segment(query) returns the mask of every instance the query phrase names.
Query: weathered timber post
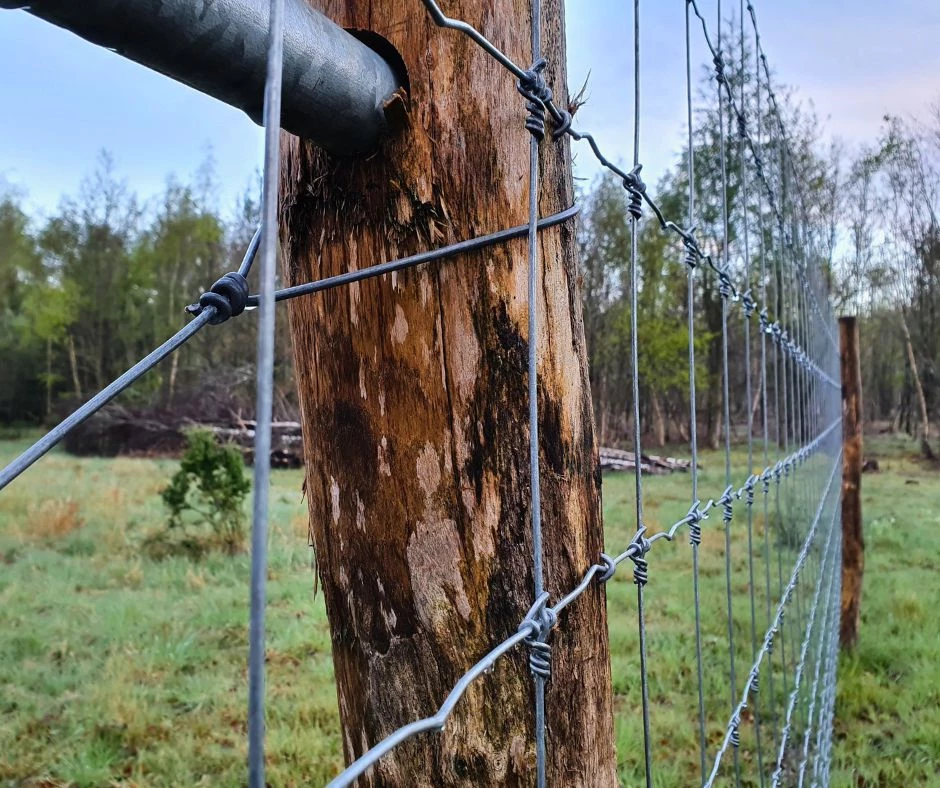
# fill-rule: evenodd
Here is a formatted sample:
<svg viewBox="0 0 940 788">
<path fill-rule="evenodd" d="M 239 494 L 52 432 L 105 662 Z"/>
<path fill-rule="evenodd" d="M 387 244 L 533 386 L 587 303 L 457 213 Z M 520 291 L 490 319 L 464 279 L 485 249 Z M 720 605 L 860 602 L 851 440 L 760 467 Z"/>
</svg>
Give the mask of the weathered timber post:
<svg viewBox="0 0 940 788">
<path fill-rule="evenodd" d="M 490 648 L 514 632 L 533 600 L 528 471 L 526 247 L 524 240 L 290 303 L 291 323 L 303 418 L 310 523 L 331 631 L 345 754 L 350 761 L 400 726 L 434 712 L 459 677 Z M 411 87 L 402 129 L 368 160 L 331 159 L 311 145 L 290 137 L 282 163 L 282 234 L 286 277 L 292 285 L 526 222 L 529 136 L 514 78 L 465 37 L 434 25 L 420 2 L 371 3 L 319 0 L 316 7 L 348 29 L 368 29 L 387 38 L 403 56 Z M 589 393 L 573 225 L 540 233 L 539 395 L 546 585 L 554 600 L 576 584 L 602 551 L 599 469 Z M 364 781 L 373 785 L 534 785 L 533 687 L 522 648 L 472 687 L 441 734 L 422 736 L 387 755 Z M 549 780 L 556 785 L 616 785 L 607 627 L 603 587 L 594 586 L 562 615 L 553 636 L 553 671 L 547 694 Z M 445 10 L 472 23 L 517 62 L 530 65 L 529 0 L 461 0 Z M 548 138 L 541 144 L 542 216 L 569 207 L 573 200 L 569 143 Z M 562 0 L 543 0 L 543 49 L 550 64 L 544 77 L 564 107 L 566 80 Z"/>
<path fill-rule="evenodd" d="M 842 531 L 843 537 L 840 642 L 843 649 L 853 649 L 857 642 L 860 619 L 860 603 L 864 566 L 864 544 L 862 524 L 861 489 L 861 472 L 863 461 L 863 421 L 858 325 L 855 317 L 841 317 L 839 321 L 843 415 Z"/>
</svg>

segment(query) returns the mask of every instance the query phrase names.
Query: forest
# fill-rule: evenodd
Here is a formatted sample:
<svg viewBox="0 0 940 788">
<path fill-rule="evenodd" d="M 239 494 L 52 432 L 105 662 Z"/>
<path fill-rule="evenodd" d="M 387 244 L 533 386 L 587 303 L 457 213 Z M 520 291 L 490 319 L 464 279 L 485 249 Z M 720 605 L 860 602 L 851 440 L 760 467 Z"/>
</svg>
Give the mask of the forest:
<svg viewBox="0 0 940 788">
<path fill-rule="evenodd" d="M 916 119 L 887 116 L 869 144 L 853 149 L 827 138 L 816 114 L 788 94 L 779 99 L 784 125 L 737 67 L 728 76 L 742 92 L 750 126 L 758 129 L 767 183 L 782 199 L 789 226 L 776 221 L 745 157 L 751 155 L 734 132 L 734 120 L 726 116 L 721 130 L 708 77 L 703 77 L 688 144 L 668 172 L 648 187 L 667 216 L 688 217 L 691 150 L 695 233 L 705 254 L 721 255 L 723 232 L 718 146 L 722 131 L 728 143 L 729 258 L 734 277 L 778 304 L 793 275 L 791 257 L 812 254 L 826 273 L 836 314 L 857 314 L 861 325 L 865 417 L 873 429 L 911 434 L 927 458 L 940 452 L 931 424 L 940 410 L 940 224 L 940 103 Z M 103 152 L 76 194 L 64 196 L 51 215 L 31 215 L 25 193 L 0 184 L 0 423 L 47 425 L 109 382 L 186 322 L 185 307 L 240 261 L 258 221 L 258 187 L 248 188 L 236 206 L 221 208 L 211 157 L 188 182 L 169 177 L 162 195 L 144 202 L 119 174 L 108 154 Z M 716 448 L 721 434 L 721 296 L 718 274 L 706 265 L 685 277 L 685 249 L 647 211 L 638 228 L 640 427 L 654 446 L 689 441 L 688 309 L 692 306 L 695 323 L 696 386 L 699 439 Z M 582 189 L 579 235 L 584 316 L 597 432 L 602 445 L 627 444 L 631 430 L 630 308 L 628 283 L 631 239 L 630 194 L 617 179 L 605 175 Z M 119 401 L 136 412 L 184 414 L 195 421 L 252 417 L 254 322 L 249 317 L 199 335 L 169 363 L 150 374 Z M 297 411 L 286 309 L 278 314 L 276 417 L 293 418 Z M 729 370 L 733 387 L 744 381 L 747 363 L 740 350 L 743 321 L 733 320 Z M 735 396 L 731 416 L 734 427 L 759 406 Z"/>
</svg>

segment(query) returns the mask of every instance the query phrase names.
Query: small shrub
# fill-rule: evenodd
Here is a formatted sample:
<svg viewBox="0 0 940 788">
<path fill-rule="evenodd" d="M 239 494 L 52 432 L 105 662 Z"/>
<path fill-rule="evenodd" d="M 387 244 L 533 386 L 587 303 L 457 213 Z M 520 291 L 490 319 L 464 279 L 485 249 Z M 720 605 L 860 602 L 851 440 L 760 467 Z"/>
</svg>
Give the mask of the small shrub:
<svg viewBox="0 0 940 788">
<path fill-rule="evenodd" d="M 170 483 L 160 494 L 169 514 L 166 528 L 148 539 L 148 551 L 158 559 L 178 552 L 199 559 L 212 547 L 220 547 L 232 555 L 244 549 L 246 531 L 243 502 L 250 489 L 241 454 L 233 447 L 219 445 L 211 432 L 197 430 L 187 434 L 187 449 Z"/>
</svg>

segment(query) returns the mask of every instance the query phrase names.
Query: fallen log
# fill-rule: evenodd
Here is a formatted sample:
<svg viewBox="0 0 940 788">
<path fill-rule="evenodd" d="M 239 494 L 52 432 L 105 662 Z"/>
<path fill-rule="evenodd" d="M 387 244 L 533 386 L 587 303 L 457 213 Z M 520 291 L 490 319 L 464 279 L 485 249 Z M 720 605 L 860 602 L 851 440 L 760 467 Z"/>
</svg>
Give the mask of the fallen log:
<svg viewBox="0 0 940 788">
<path fill-rule="evenodd" d="M 691 467 L 691 461 L 670 457 L 642 454 L 640 460 L 640 472 L 656 475 L 666 474 L 678 471 L 688 471 Z M 632 452 L 605 447 L 601 447 L 599 451 L 602 470 L 609 471 L 636 471 L 636 455 Z"/>
</svg>

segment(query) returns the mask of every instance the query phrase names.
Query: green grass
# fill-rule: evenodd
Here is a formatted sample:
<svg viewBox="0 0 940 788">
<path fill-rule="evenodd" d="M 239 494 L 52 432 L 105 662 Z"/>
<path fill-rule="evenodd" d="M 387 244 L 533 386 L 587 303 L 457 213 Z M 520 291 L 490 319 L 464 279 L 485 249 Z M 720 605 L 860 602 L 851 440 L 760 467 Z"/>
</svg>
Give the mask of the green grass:
<svg viewBox="0 0 940 788">
<path fill-rule="evenodd" d="M 0 785 L 238 785 L 244 783 L 248 557 L 213 555 L 198 564 L 180 557 L 156 562 L 141 557 L 140 542 L 165 516 L 157 493 L 176 467 L 172 461 L 78 459 L 54 452 L 0 497 Z M 841 658 L 833 780 L 836 785 L 929 785 L 940 757 L 940 585 L 936 582 L 940 551 L 940 475 L 906 458 L 911 446 L 882 439 L 875 448 L 882 461 L 882 474 L 864 476 L 867 552 L 861 644 L 854 655 Z M 314 599 L 300 472 L 274 473 L 268 619 L 268 778 L 273 786 L 321 784 L 342 766 L 328 627 L 321 598 Z M 658 542 L 650 556 L 650 582 L 646 589 L 655 782 L 663 786 L 693 784 L 698 768 L 693 615 L 687 531 L 673 543 Z M 626 565 L 608 586 L 619 769 L 623 784 L 638 784 L 643 773 L 636 621 L 636 589 Z M 706 522 L 701 567 L 706 706 L 710 756 L 719 745 L 730 710 L 723 540 L 719 510 Z M 738 674 L 743 678 L 751 664 L 746 526 L 737 519 L 733 528 L 734 628 Z M 689 477 L 679 474 L 645 480 L 646 521 L 653 533 L 680 518 L 689 507 Z M 605 518 L 609 551 L 623 550 L 633 533 L 633 477 L 624 474 L 605 479 Z M 765 614 L 762 508 L 755 505 L 753 553 L 759 636 Z M 701 497 L 719 496 L 724 486 L 722 456 L 705 454 Z M 742 734 L 745 772 L 753 773 L 754 727 L 748 724 Z M 788 576 L 801 534 L 781 545 L 784 574 Z M 0 443 L 0 463 L 4 464 L 27 444 L 21 439 Z M 793 484 L 792 508 L 808 506 L 813 494 Z M 743 480 L 744 456 L 735 454 L 735 481 Z M 773 540 L 773 589 L 777 589 L 777 539 Z M 803 606 L 813 585 L 801 586 Z"/>
</svg>

